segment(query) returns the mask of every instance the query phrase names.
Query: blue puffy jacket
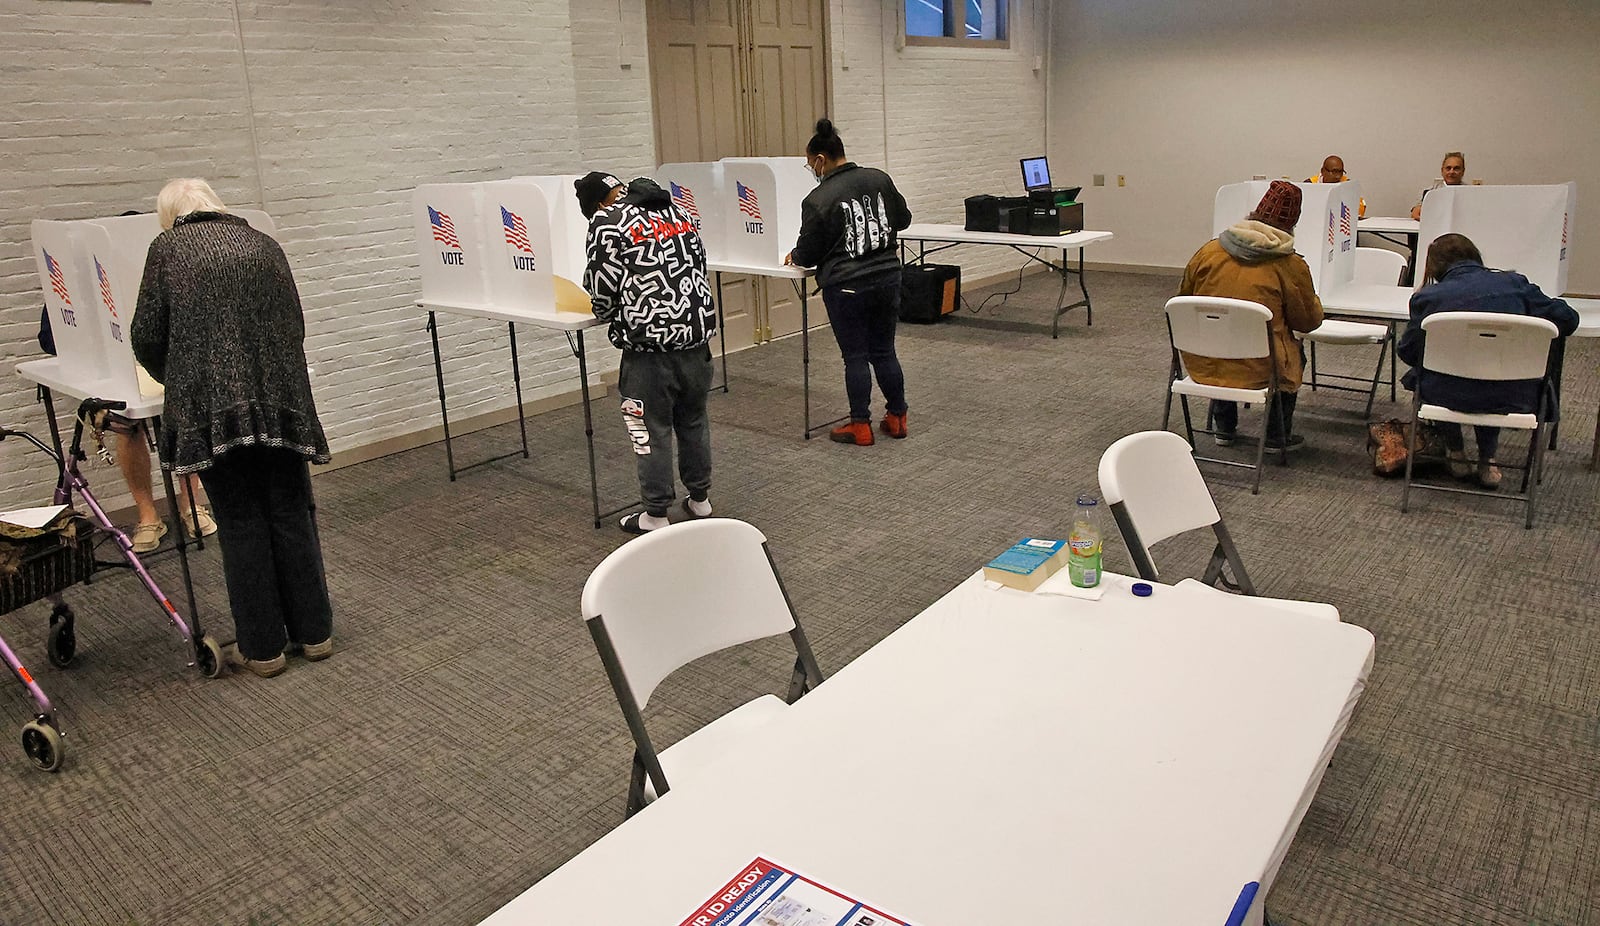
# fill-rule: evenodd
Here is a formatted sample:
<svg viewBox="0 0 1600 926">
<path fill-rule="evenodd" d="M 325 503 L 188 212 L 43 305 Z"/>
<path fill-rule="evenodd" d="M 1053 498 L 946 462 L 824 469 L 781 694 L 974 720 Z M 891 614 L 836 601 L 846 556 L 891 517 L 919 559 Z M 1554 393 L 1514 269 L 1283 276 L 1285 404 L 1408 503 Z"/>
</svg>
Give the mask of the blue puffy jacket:
<svg viewBox="0 0 1600 926">
<path fill-rule="evenodd" d="M 1414 368 L 1402 380 L 1407 389 L 1417 390 L 1418 366 L 1424 351 L 1423 319 L 1437 312 L 1465 311 L 1521 315 L 1540 318 L 1553 322 L 1563 338 L 1575 332 L 1580 320 L 1577 314 L 1565 301 L 1545 295 L 1539 287 L 1517 272 L 1491 270 L 1476 262 L 1462 261 L 1449 268 L 1441 279 L 1418 290 L 1410 299 L 1410 322 L 1396 350 L 1400 359 Z M 1532 412 L 1538 408 L 1540 380 L 1492 381 L 1471 379 L 1430 371 L 1421 372 L 1421 394 L 1423 401 L 1459 411 L 1495 414 Z"/>
</svg>

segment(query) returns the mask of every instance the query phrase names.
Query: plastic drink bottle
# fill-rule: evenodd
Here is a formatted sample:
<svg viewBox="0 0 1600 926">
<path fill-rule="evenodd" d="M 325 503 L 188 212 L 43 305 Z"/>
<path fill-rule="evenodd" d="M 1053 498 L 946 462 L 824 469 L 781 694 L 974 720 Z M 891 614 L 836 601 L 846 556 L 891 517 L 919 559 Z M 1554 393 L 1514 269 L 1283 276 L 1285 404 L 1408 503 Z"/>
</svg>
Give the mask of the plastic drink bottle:
<svg viewBox="0 0 1600 926">
<path fill-rule="evenodd" d="M 1069 539 L 1069 579 L 1074 586 L 1088 588 L 1096 587 L 1100 583 L 1102 556 L 1102 540 L 1099 525 L 1098 499 L 1089 495 L 1079 495 L 1076 511 Z"/>
</svg>

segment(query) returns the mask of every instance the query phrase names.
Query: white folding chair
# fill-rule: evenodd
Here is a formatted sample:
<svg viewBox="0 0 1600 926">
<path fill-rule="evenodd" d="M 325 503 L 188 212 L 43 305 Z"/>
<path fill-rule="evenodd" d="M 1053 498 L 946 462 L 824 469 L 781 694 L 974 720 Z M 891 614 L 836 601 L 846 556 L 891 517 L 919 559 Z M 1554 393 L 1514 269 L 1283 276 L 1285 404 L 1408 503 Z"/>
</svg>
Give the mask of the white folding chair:
<svg viewBox="0 0 1600 926">
<path fill-rule="evenodd" d="M 1424 404 L 1420 388 L 1413 392 L 1413 420 L 1532 431 L 1527 457 L 1521 466 L 1506 466 L 1522 470 L 1521 488 L 1516 495 L 1471 489 L 1456 485 L 1413 483 L 1412 464 L 1416 454 L 1417 426 L 1411 430 L 1401 509 L 1408 512 L 1410 490 L 1414 487 L 1461 494 L 1519 499 L 1525 502 L 1525 528 L 1532 528 L 1538 486 L 1542 478 L 1544 431 L 1550 413 L 1547 376 L 1552 343 L 1560 331 L 1548 320 L 1524 316 L 1476 312 L 1444 312 L 1429 316 L 1422 321 L 1424 336 L 1419 369 L 1471 379 L 1494 381 L 1541 380 L 1539 408 L 1534 413 L 1498 414 L 1458 412 L 1438 404 Z"/>
<path fill-rule="evenodd" d="M 1398 286 L 1408 264 L 1403 254 L 1388 249 L 1369 247 L 1357 247 L 1354 251 L 1354 272 L 1353 283 L 1360 285 L 1383 285 Z"/>
<path fill-rule="evenodd" d="M 1179 586 L 1191 584 L 1222 593 L 1218 585 L 1253 596 L 1257 593 L 1187 444 L 1177 435 L 1166 430 L 1134 433 L 1115 441 L 1100 458 L 1098 475 L 1101 491 L 1110 508 L 1139 576 L 1153 582 L 1162 580 L 1150 552 L 1151 545 L 1188 531 L 1211 527 L 1217 542 L 1202 580 L 1185 579 Z M 1265 599 L 1289 611 L 1338 621 L 1340 615 L 1333 605 L 1284 599 Z M 1225 566 L 1234 575 L 1231 582 L 1225 574 Z"/>
<path fill-rule="evenodd" d="M 583 588 L 581 609 L 636 745 L 626 811 L 630 816 L 670 788 L 665 770 L 671 768 L 674 778 L 687 777 L 728 751 L 748 745 L 756 731 L 822 680 L 822 674 L 770 554 L 764 535 L 752 525 L 734 519 L 710 518 L 654 530 L 614 551 L 593 572 Z M 658 754 L 645 728 L 642 712 L 658 685 L 674 671 L 696 659 L 724 648 L 787 633 L 797 654 L 786 701 L 770 694 L 754 699 L 698 729 Z"/>
<path fill-rule="evenodd" d="M 1216 297 L 1188 296 L 1169 299 L 1165 308 L 1172 351 L 1168 390 L 1162 424 L 1163 431 L 1169 427 L 1173 394 L 1179 396 L 1189 446 L 1194 450 L 1194 431 L 1188 398 L 1193 397 L 1247 404 L 1260 404 L 1266 412 L 1279 407 L 1269 400 L 1279 391 L 1279 361 L 1273 348 L 1270 329 L 1271 311 L 1261 304 L 1245 300 Z M 1271 359 L 1269 385 L 1260 389 L 1241 389 L 1196 383 L 1183 369 L 1181 352 L 1217 359 Z M 1266 435 L 1265 414 L 1253 464 L 1195 455 L 1197 460 L 1256 470 L 1252 494 L 1259 493 Z M 1279 452 L 1280 464 L 1287 464 L 1287 449 Z M 1216 434 L 1209 419 L 1202 433 Z"/>
<path fill-rule="evenodd" d="M 1302 340 L 1309 345 L 1309 375 L 1307 383 L 1313 391 L 1321 389 L 1367 393 L 1367 404 L 1364 414 L 1369 420 L 1378 388 L 1382 381 L 1382 372 L 1387 353 L 1393 346 L 1393 329 L 1391 325 L 1327 319 L 1315 330 L 1302 336 Z M 1319 370 L 1317 348 L 1319 344 L 1332 346 L 1379 345 L 1380 349 L 1374 374 L 1371 378 L 1325 373 Z M 1406 268 L 1405 258 L 1401 254 L 1381 248 L 1357 247 L 1354 252 L 1354 284 L 1397 286 Z M 1328 379 L 1368 383 L 1366 389 L 1327 383 Z"/>
</svg>

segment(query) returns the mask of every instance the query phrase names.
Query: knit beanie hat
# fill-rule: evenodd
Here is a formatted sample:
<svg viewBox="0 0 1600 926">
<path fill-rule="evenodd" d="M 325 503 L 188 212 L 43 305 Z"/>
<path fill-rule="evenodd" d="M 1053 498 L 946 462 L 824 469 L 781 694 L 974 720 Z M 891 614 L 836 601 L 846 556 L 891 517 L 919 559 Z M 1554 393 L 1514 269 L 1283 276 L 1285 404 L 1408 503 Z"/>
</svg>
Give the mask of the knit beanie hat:
<svg viewBox="0 0 1600 926">
<path fill-rule="evenodd" d="M 1302 194 L 1300 189 L 1292 183 L 1282 180 L 1273 180 L 1254 212 L 1255 219 L 1282 230 L 1292 232 L 1300 218 L 1302 206 Z"/>
<path fill-rule="evenodd" d="M 580 209 L 586 219 L 592 218 L 600 208 L 603 201 L 613 190 L 623 186 L 622 182 L 613 175 L 598 171 L 593 171 L 574 182 L 575 192 L 580 205 Z"/>
</svg>

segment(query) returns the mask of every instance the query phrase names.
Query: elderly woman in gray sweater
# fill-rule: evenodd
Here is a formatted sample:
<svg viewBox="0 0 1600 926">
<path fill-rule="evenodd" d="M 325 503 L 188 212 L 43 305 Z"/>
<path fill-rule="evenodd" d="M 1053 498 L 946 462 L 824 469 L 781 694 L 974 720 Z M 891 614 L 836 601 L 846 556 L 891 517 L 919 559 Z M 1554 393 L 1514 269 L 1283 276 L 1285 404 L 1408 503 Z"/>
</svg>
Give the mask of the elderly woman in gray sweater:
<svg viewBox="0 0 1600 926">
<path fill-rule="evenodd" d="M 285 650 L 298 650 L 314 661 L 332 653 L 332 615 L 312 509 L 308 462 L 328 463 L 330 453 L 314 405 L 303 347 L 304 323 L 298 294 L 285 253 L 273 239 L 227 211 L 205 180 L 172 180 L 159 194 L 157 211 L 164 230 L 149 249 L 130 333 L 137 360 L 166 388 L 159 449 L 163 466 L 176 474 L 197 473 L 209 494 L 220 533 L 225 577 L 237 631 L 235 663 L 265 678 L 285 671 Z"/>
</svg>

